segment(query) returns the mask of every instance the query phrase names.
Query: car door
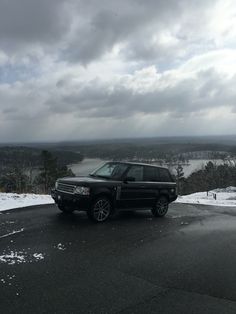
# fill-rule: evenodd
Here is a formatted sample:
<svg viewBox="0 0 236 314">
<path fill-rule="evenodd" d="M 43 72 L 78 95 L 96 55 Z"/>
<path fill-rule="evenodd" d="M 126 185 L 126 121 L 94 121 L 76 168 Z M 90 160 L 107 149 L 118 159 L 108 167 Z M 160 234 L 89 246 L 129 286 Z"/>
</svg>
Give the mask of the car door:
<svg viewBox="0 0 236 314">
<path fill-rule="evenodd" d="M 153 206 L 159 194 L 159 187 L 158 189 L 159 183 L 159 168 L 151 166 L 145 166 L 144 169 L 144 181 L 146 186 L 145 191 L 146 195 L 146 199 L 148 203 L 150 206 L 151 207 Z"/>
<path fill-rule="evenodd" d="M 131 208 L 135 209 L 140 208 L 145 208 L 147 202 L 146 198 L 147 196 L 145 184 L 143 180 L 144 168 L 144 166 L 140 165 L 132 165 L 127 172 L 126 175 L 127 180 L 124 180 L 124 181 L 121 186 L 120 203 L 122 208 Z"/>
</svg>

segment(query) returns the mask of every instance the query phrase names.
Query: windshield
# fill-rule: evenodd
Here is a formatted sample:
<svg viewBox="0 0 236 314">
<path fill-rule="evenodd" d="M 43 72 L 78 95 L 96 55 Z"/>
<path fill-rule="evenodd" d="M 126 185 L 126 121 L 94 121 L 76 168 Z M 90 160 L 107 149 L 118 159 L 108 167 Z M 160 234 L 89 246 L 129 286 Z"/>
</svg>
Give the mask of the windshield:
<svg viewBox="0 0 236 314">
<path fill-rule="evenodd" d="M 128 168 L 128 165 L 123 163 L 110 162 L 105 164 L 102 167 L 96 170 L 89 175 L 94 176 L 112 179 L 120 179 Z"/>
</svg>

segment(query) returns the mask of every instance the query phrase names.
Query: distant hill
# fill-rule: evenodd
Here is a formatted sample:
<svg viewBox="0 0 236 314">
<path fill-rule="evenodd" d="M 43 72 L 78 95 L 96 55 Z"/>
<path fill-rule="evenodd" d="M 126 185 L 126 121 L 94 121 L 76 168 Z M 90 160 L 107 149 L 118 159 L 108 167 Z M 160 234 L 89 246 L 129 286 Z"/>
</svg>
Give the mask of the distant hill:
<svg viewBox="0 0 236 314">
<path fill-rule="evenodd" d="M 105 144 L 111 144 L 109 143 L 118 144 L 134 144 L 139 145 L 162 144 L 184 144 L 182 143 L 189 144 L 217 144 L 228 145 L 232 146 L 236 145 L 236 135 L 214 135 L 212 136 L 179 136 L 157 137 L 135 138 L 124 138 L 104 139 L 82 140 L 65 141 L 45 142 L 9 143 L 0 143 L 0 146 L 19 146 L 45 148 L 49 147 L 53 148 L 67 146 L 72 146 L 72 147 L 84 145 Z"/>
<path fill-rule="evenodd" d="M 80 154 L 83 156 L 92 158 L 113 159 L 122 160 L 120 159 L 139 160 L 186 158 L 191 158 L 191 156 L 202 156 L 202 158 L 223 158 L 228 155 L 232 156 L 236 156 L 236 135 L 223 135 L 221 136 L 200 136 L 164 137 L 142 138 L 111 139 L 75 141 L 69 141 L 46 143 L 35 143 L 15 144 L 11 143 L 8 147 L 15 148 L 26 147 L 24 148 L 39 150 L 46 149 L 55 153 L 66 162 L 68 159 L 68 164 L 79 156 L 74 154 Z"/>
</svg>

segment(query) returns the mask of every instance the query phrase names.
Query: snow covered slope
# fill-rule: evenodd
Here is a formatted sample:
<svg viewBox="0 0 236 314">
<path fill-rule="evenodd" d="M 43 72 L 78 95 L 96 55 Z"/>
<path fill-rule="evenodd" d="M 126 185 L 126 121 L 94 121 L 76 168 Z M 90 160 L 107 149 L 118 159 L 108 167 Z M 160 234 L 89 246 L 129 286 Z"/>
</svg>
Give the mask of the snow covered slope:
<svg viewBox="0 0 236 314">
<path fill-rule="evenodd" d="M 236 206 L 236 187 L 226 187 L 228 188 L 220 189 L 216 189 L 208 192 L 200 192 L 188 195 L 183 196 L 179 196 L 177 200 L 175 201 L 178 203 L 201 204 L 206 205 L 227 206 Z"/>
<path fill-rule="evenodd" d="M 28 194 L 5 193 L 4 193 L 0 193 L 0 211 L 8 210 L 10 209 L 23 207 L 35 205 L 45 204 L 49 204 L 54 203 L 54 201 L 51 197 L 50 195 L 46 195 Z"/>
</svg>

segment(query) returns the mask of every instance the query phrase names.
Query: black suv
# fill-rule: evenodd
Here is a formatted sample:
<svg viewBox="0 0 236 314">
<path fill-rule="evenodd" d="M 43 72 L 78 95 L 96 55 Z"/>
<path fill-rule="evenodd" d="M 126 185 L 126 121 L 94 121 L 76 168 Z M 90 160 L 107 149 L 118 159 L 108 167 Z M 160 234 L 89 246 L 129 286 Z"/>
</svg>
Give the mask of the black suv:
<svg viewBox="0 0 236 314">
<path fill-rule="evenodd" d="M 97 222 L 103 222 L 113 213 L 117 210 L 138 210 L 151 209 L 154 216 L 159 217 L 164 217 L 168 210 L 168 204 L 177 198 L 176 184 L 167 168 L 138 163 L 124 162 L 108 162 L 87 176 L 69 177 L 58 179 L 51 194 L 57 204 L 59 209 L 64 212 L 70 213 L 76 210 L 85 210 L 90 218 Z"/>
</svg>

